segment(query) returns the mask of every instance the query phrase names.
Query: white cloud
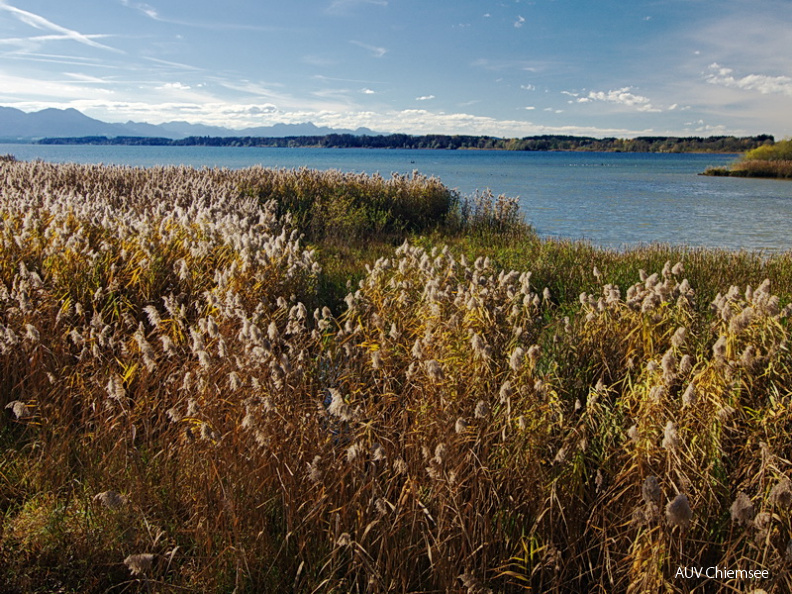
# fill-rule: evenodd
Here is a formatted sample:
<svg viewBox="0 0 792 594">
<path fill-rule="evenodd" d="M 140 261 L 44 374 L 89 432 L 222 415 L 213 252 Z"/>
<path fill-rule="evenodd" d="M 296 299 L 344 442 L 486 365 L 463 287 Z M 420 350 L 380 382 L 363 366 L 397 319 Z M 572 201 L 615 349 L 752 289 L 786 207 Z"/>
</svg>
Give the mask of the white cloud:
<svg viewBox="0 0 792 594">
<path fill-rule="evenodd" d="M 93 36 L 83 34 L 56 24 L 39 15 L 9 5 L 4 2 L 0 2 L 0 10 L 8 12 L 22 22 L 38 30 L 47 30 L 52 31 L 58 34 L 60 38 L 69 39 L 88 46 L 120 53 L 124 53 L 120 50 L 98 43 L 92 39 Z M 49 36 L 44 36 L 45 39 Z"/>
<path fill-rule="evenodd" d="M 360 91 L 364 94 L 371 95 L 371 94 L 375 94 L 375 91 L 371 89 L 367 88 L 365 88 Z"/>
<path fill-rule="evenodd" d="M 370 45 L 359 41 L 351 40 L 350 43 L 369 51 L 373 57 L 380 58 L 384 56 L 388 51 L 386 48 Z"/>
<path fill-rule="evenodd" d="M 155 88 L 158 90 L 165 90 L 169 91 L 174 90 L 178 91 L 183 90 L 188 90 L 192 88 L 188 85 L 185 85 L 179 82 L 174 82 L 172 83 L 165 83 L 165 84 Z"/>
<path fill-rule="evenodd" d="M 647 130 L 632 130 L 621 128 L 601 128 L 574 125 L 548 126 L 522 120 L 506 120 L 463 113 L 447 113 L 418 109 L 392 110 L 379 112 L 356 110 L 341 111 L 327 110 L 285 110 L 277 108 L 274 104 L 157 102 L 129 102 L 98 99 L 75 98 L 69 101 L 26 101 L 6 104 L 28 111 L 44 109 L 48 107 L 75 108 L 90 116 L 106 121 L 123 122 L 129 120 L 156 123 L 178 120 L 239 129 L 252 126 L 270 125 L 278 123 L 302 123 L 310 121 L 319 126 L 346 128 L 368 127 L 382 132 L 471 134 L 492 135 L 512 137 L 539 134 L 573 134 L 595 136 L 630 136 L 646 134 Z"/>
<path fill-rule="evenodd" d="M 612 90 L 606 92 L 600 91 L 590 91 L 586 97 L 581 97 L 577 99 L 577 103 L 585 103 L 597 101 L 622 105 L 635 108 L 640 111 L 649 112 L 658 112 L 660 110 L 652 106 L 649 98 L 631 93 L 631 87 L 623 87 L 623 88 Z M 567 93 L 573 96 L 575 94 Z"/>
<path fill-rule="evenodd" d="M 535 106 L 527 106 L 523 108 L 526 110 L 534 110 L 536 109 Z"/>
<path fill-rule="evenodd" d="M 426 95 L 424 96 L 420 96 L 415 98 L 416 101 L 425 101 L 435 99 L 435 95 Z"/>
<path fill-rule="evenodd" d="M 518 14 L 517 20 L 514 23 L 514 27 L 517 28 L 521 28 L 523 25 L 526 19 Z"/>
<path fill-rule="evenodd" d="M 78 73 L 64 72 L 63 74 L 68 77 L 78 82 L 85 83 L 108 84 L 106 83 L 112 82 L 99 77 Z"/>
<path fill-rule="evenodd" d="M 44 101 L 49 101 L 46 107 L 65 101 L 81 99 L 86 96 L 86 89 L 79 81 L 71 82 L 65 82 L 54 80 L 43 80 L 39 78 L 29 78 L 0 72 L 0 97 L 5 102 L 19 103 L 19 97 L 25 97 L 37 104 Z M 91 95 L 109 96 L 113 93 L 107 89 L 95 88 L 90 91 Z"/>
<path fill-rule="evenodd" d="M 278 27 L 248 24 L 228 23 L 224 23 L 216 21 L 206 22 L 193 22 L 165 17 L 155 8 L 145 3 L 135 2 L 128 0 L 121 0 L 122 5 L 140 12 L 152 19 L 159 22 L 183 26 L 214 30 L 235 30 L 268 32 L 278 30 Z"/>
<path fill-rule="evenodd" d="M 712 63 L 709 68 L 710 72 L 705 77 L 707 83 L 733 88 L 749 91 L 756 91 L 762 94 L 780 94 L 788 96 L 792 96 L 792 79 L 788 76 L 772 76 L 761 74 L 751 74 L 738 78 L 733 75 L 733 70 L 729 68 L 725 68 L 716 63 Z"/>
<path fill-rule="evenodd" d="M 535 85 L 531 84 L 527 84 L 529 85 L 520 85 L 520 88 L 524 90 L 531 91 L 537 90 L 536 89 Z"/>
<path fill-rule="evenodd" d="M 122 5 L 131 8 L 135 9 L 141 12 L 147 16 L 155 20 L 162 20 L 157 10 L 153 7 L 147 4 L 143 3 L 131 2 L 128 0 L 121 0 Z"/>
<path fill-rule="evenodd" d="M 0 39 L 0 45 L 15 45 L 26 51 L 31 51 L 41 46 L 44 42 L 51 41 L 57 41 L 73 39 L 71 35 L 59 34 L 57 35 L 44 35 L 28 37 L 8 38 Z M 100 34 L 84 35 L 87 39 L 97 39 L 111 37 L 110 35 Z"/>
</svg>

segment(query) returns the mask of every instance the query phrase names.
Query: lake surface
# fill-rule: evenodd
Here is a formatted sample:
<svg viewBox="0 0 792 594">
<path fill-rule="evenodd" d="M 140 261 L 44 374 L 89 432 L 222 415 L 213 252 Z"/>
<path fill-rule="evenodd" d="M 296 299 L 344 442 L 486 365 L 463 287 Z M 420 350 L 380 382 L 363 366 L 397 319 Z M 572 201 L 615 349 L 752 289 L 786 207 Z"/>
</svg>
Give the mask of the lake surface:
<svg viewBox="0 0 792 594">
<path fill-rule="evenodd" d="M 466 194 L 489 187 L 496 194 L 518 196 L 526 218 L 542 236 L 586 239 L 598 245 L 615 248 L 654 242 L 735 249 L 781 250 L 792 249 L 792 181 L 707 177 L 697 175 L 709 166 L 725 166 L 735 159 L 735 155 L 472 151 L 350 149 L 79 146 L 58 146 L 9 144 L 0 146 L 0 154 L 12 153 L 20 160 L 40 159 L 53 162 L 108 163 L 139 166 L 180 165 L 239 168 L 260 164 L 267 167 L 338 169 L 344 171 L 381 174 L 418 172 L 439 177 L 445 184 Z"/>
</svg>

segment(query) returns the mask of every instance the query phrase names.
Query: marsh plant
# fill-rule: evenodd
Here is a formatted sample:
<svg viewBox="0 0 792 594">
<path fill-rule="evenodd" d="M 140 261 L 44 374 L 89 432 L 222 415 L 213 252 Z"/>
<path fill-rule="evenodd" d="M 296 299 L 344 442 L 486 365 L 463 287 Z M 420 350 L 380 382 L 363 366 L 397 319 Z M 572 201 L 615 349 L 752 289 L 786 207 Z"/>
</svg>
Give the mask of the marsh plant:
<svg viewBox="0 0 792 594">
<path fill-rule="evenodd" d="M 484 195 L 466 211 L 452 200 L 425 215 L 401 216 L 394 202 L 429 204 L 443 189 L 426 178 L 385 180 L 301 171 L 152 169 L 4 162 L 0 163 L 0 438 L 4 452 L 0 468 L 0 583 L 5 591 L 320 592 L 633 592 L 743 591 L 745 584 L 674 579 L 678 566 L 768 568 L 774 581 L 755 586 L 789 591 L 792 419 L 788 292 L 778 295 L 773 280 L 708 295 L 687 278 L 687 262 L 668 262 L 623 282 L 624 270 L 588 267 L 587 289 L 572 300 L 562 298 L 571 288 L 538 283 L 529 259 L 516 271 L 446 246 L 411 240 L 369 263 L 337 314 L 323 304 L 318 257 L 302 235 L 321 236 L 320 222 L 289 192 L 311 180 L 336 197 L 345 182 L 379 192 L 394 228 L 433 224 L 514 232 L 520 226 L 511 202 Z M 268 189 L 272 177 L 284 193 Z"/>
</svg>

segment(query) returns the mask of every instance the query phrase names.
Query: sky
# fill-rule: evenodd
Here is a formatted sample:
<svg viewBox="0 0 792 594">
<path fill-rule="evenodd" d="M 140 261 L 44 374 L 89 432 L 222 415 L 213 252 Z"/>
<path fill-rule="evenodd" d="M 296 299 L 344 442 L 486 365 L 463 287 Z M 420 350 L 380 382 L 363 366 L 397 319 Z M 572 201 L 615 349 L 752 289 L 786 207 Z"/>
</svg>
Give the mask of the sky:
<svg viewBox="0 0 792 594">
<path fill-rule="evenodd" d="M 160 123 L 176 120 L 235 128 L 306 122 L 337 128 L 367 127 L 378 132 L 477 134 L 512 137 L 548 134 L 631 137 L 641 135 L 749 135 L 767 133 L 783 138 L 792 135 L 792 0 L 147 0 L 0 0 L 0 105 L 31 111 L 49 107 L 74 108 L 102 121 Z"/>
</svg>

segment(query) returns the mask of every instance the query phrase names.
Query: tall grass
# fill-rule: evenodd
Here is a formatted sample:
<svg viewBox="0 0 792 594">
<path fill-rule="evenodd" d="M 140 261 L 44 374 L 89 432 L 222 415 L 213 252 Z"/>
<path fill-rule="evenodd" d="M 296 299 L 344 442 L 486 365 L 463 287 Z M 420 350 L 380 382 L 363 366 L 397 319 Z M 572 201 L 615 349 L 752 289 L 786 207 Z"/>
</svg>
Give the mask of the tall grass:
<svg viewBox="0 0 792 594">
<path fill-rule="evenodd" d="M 729 168 L 710 168 L 705 171 L 704 175 L 747 177 L 756 177 L 786 179 L 792 179 L 792 140 L 786 139 L 773 144 L 761 146 L 747 152 Z"/>
<path fill-rule="evenodd" d="M 337 314 L 327 307 L 320 258 L 331 260 L 340 243 L 318 221 L 332 202 L 324 196 L 289 203 L 290 191 L 265 190 L 270 177 L 282 188 L 352 183 L 406 202 L 442 194 L 433 181 L 350 178 L 334 173 L 115 168 L 0 162 L 0 443 L 0 586 L 7 592 L 321 592 L 729 592 L 755 588 L 790 590 L 790 450 L 792 363 L 789 352 L 790 258 L 654 247 L 629 253 L 606 252 L 581 244 L 540 241 L 525 228 L 508 200 L 481 194 L 469 204 L 448 202 L 417 226 L 388 205 L 392 236 L 372 249 L 367 237 L 358 238 L 358 274 Z M 675 578 L 678 566 L 715 566 L 770 570 L 772 580 L 753 583 Z M 399 184 L 416 196 L 393 197 Z"/>
<path fill-rule="evenodd" d="M 736 163 L 732 169 L 732 175 L 740 177 L 765 177 L 785 179 L 792 179 L 792 160 L 748 160 Z"/>
</svg>

